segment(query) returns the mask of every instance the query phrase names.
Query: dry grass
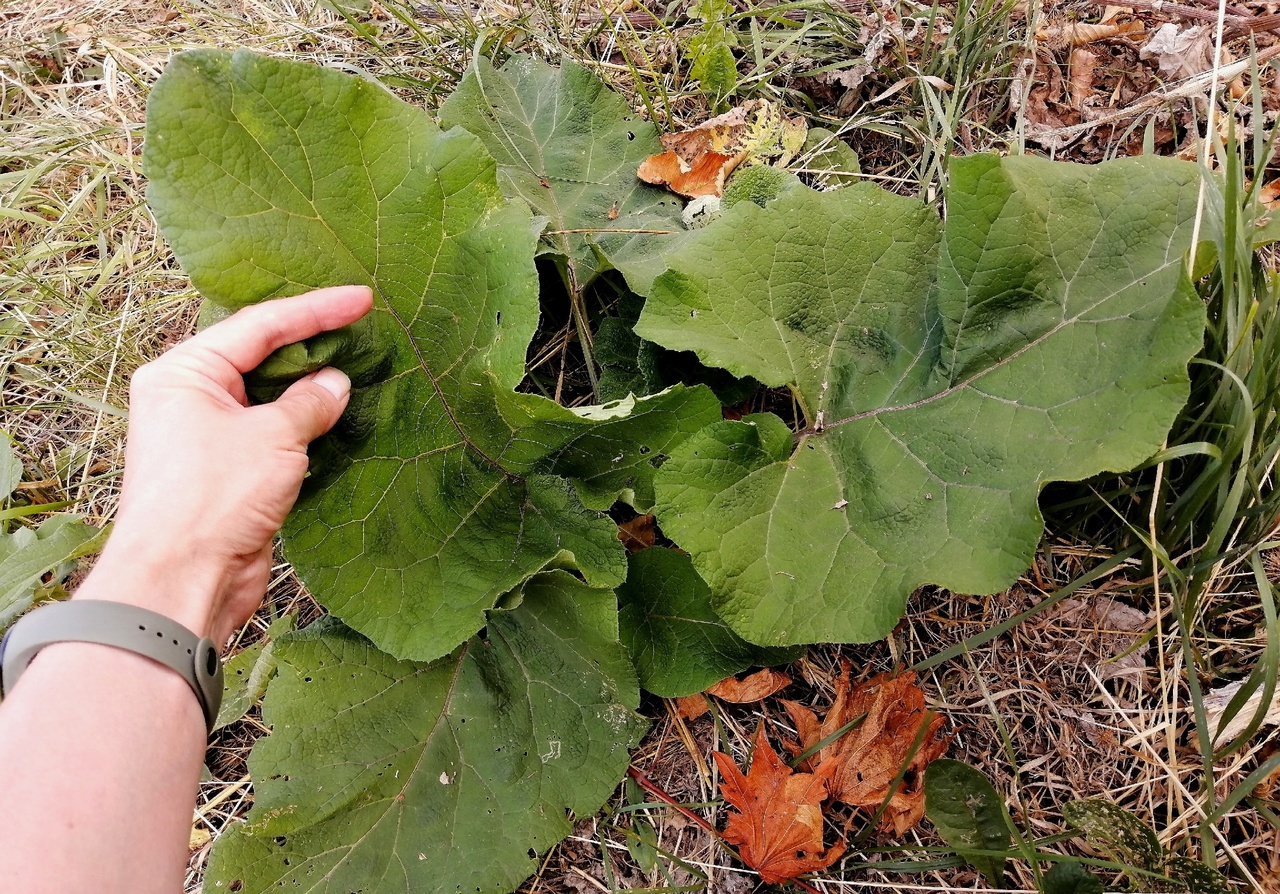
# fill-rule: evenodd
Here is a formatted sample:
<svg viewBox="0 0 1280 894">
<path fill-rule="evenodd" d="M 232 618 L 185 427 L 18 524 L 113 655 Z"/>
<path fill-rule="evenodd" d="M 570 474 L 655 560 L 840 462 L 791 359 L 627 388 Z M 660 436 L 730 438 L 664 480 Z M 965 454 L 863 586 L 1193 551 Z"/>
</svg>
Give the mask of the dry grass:
<svg viewBox="0 0 1280 894">
<path fill-rule="evenodd" d="M 375 7 L 357 28 L 340 15 L 310 3 L 26 0 L 0 8 L 0 362 L 4 429 L 16 436 L 26 465 L 27 493 L 38 503 L 71 500 L 98 525 L 110 521 L 119 485 L 129 373 L 192 330 L 196 296 L 161 240 L 145 206 L 139 153 L 147 91 L 173 52 L 189 46 L 243 46 L 378 75 L 412 101 L 433 107 L 452 84 L 478 35 L 473 22 L 460 14 L 415 23 Z M 1210 783 L 1224 794 L 1278 747 L 1269 728 L 1205 779 L 1195 743 L 1183 662 L 1167 603 L 1155 601 L 1137 566 L 1123 566 L 1116 575 L 1076 595 L 1096 606 L 1114 595 L 1139 614 L 1137 626 L 1079 609 L 1050 612 L 923 674 L 922 684 L 955 733 L 951 755 L 981 766 L 1007 796 L 1020 826 L 1036 840 L 1062 831 L 1061 804 L 1074 797 L 1107 797 L 1153 824 L 1166 847 L 1197 857 L 1201 786 Z M 857 130 L 870 175 L 903 192 L 926 188 L 938 171 L 914 166 L 901 144 L 906 135 L 930 141 L 950 129 L 972 148 L 998 144 L 1011 133 L 973 124 L 975 109 L 991 122 L 1007 111 L 1007 96 L 984 95 L 956 113 L 966 121 L 931 119 L 903 99 L 839 110 L 804 66 L 844 66 L 863 20 L 833 13 L 797 27 L 805 54 L 780 38 L 760 39 L 741 92 L 815 104 L 817 117 Z M 527 892 L 578 892 L 640 887 L 746 893 L 758 884 L 710 835 L 671 809 L 656 807 L 592 818 L 546 859 Z M 707 105 L 670 64 L 682 35 L 616 20 L 579 27 L 576 4 L 515 9 L 491 2 L 488 38 L 548 51 L 562 42 L 663 124 L 686 123 L 704 115 Z M 792 669 L 797 681 L 786 696 L 825 705 L 842 654 L 868 674 L 921 661 L 1029 607 L 1097 561 L 1086 549 L 1062 547 L 1007 593 L 977 599 L 932 590 L 918 595 L 898 632 L 881 644 L 856 648 L 819 647 Z M 653 699 L 645 707 L 655 723 L 633 763 L 673 797 L 722 825 L 712 749 L 742 756 L 760 716 L 785 731 L 786 715 L 775 707 L 729 709 L 687 724 Z M 975 872 L 922 849 L 940 843 L 921 828 L 906 843 L 871 838 L 813 884 L 820 890 L 959 890 L 979 883 Z M 254 740 L 267 731 L 253 713 L 215 738 L 194 824 L 190 888 L 195 891 L 212 837 L 252 802 L 244 760 Z M 1265 891 L 1280 891 L 1280 831 L 1243 801 L 1211 828 L 1221 867 Z M 1246 669 L 1262 647 L 1257 605 L 1237 597 L 1249 587 L 1226 573 L 1204 607 L 1218 619 L 1195 645 L 1218 668 Z M 319 611 L 282 564 L 262 610 L 236 643 L 252 643 L 278 613 L 300 607 L 306 619 Z M 654 867 L 641 868 L 627 847 L 633 823 L 650 823 L 660 856 Z M 1025 862 L 1012 862 L 1009 887 L 1030 890 L 1036 881 Z M 883 867 L 908 859 L 934 862 L 906 875 Z M 1280 780 L 1259 787 L 1260 796 L 1276 798 Z M 613 807 L 634 801 L 624 786 Z M 979 61 L 1006 77 L 995 57 Z M 839 816 L 857 830 L 865 819 Z M 1023 37 L 1032 24 L 1016 18 Z"/>
<path fill-rule="evenodd" d="M 1121 573 L 1096 588 L 1077 591 L 1078 603 L 1020 624 L 1009 634 L 922 674 L 920 683 L 955 735 L 948 755 L 983 769 L 1006 798 L 1014 819 L 1030 840 L 1050 840 L 1064 829 L 1061 806 L 1073 799 L 1099 797 L 1115 802 L 1158 829 L 1161 844 L 1184 853 L 1201 816 L 1197 796 L 1200 758 L 1193 745 L 1191 707 L 1185 686 L 1164 689 L 1157 655 L 1177 655 L 1177 644 L 1153 639 L 1138 660 L 1126 659 L 1156 618 L 1141 611 L 1121 622 L 1088 610 L 1126 588 L 1128 574 Z M 1042 566 L 1007 592 L 979 599 L 930 589 L 917 595 L 906 618 L 888 641 L 865 647 L 818 647 L 790 669 L 796 682 L 780 696 L 828 706 L 841 657 L 850 658 L 865 676 L 921 661 L 1035 605 L 1095 561 L 1085 550 L 1061 549 L 1055 567 Z M 719 704 L 718 716 L 685 721 L 659 703 L 652 706 L 657 722 L 632 762 L 677 801 L 692 804 L 716 802 L 718 781 L 711 751 L 731 753 L 746 767 L 756 725 L 763 720 L 781 736 L 795 737 L 785 712 L 772 700 L 754 709 Z M 940 840 L 919 827 L 903 842 L 877 834 L 811 883 L 820 891 L 871 890 L 951 891 L 986 887 L 978 874 L 967 867 L 928 864 Z M 627 835 L 595 820 L 568 846 L 576 860 L 551 855 L 540 883 L 527 884 L 526 891 L 589 890 L 572 882 L 584 869 L 604 883 L 600 841 L 610 848 L 613 874 L 639 888 L 687 884 L 695 879 L 671 863 L 657 873 L 642 873 L 627 849 Z M 1280 834 L 1246 806 L 1227 813 L 1216 830 L 1224 870 L 1229 860 L 1256 891 L 1276 891 Z M 656 808 L 647 815 L 657 832 L 658 846 L 706 874 L 710 891 L 750 891 L 735 881 L 743 870 L 714 839 L 670 808 Z M 1261 735 L 1250 752 L 1220 766 L 1213 779 L 1221 794 L 1240 782 L 1259 756 L 1276 748 Z M 1009 890 L 1036 890 L 1035 879 L 1027 863 L 1013 860 L 1005 882 Z M 836 813 L 833 825 L 861 832 L 868 818 Z M 1108 890 L 1125 890 L 1121 875 L 1103 873 Z M 1100 857 L 1078 845 L 1045 849 Z M 723 825 L 722 806 L 700 811 Z M 920 860 L 920 871 L 905 873 L 899 863 Z M 875 864 L 890 861 L 896 865 L 887 871 Z"/>
</svg>

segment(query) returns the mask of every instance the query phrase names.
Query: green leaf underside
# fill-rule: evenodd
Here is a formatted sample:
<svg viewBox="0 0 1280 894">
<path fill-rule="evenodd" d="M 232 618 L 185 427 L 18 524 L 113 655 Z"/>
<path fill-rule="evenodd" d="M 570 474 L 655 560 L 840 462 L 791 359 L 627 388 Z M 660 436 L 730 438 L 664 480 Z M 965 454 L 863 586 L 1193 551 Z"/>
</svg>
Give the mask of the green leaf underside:
<svg viewBox="0 0 1280 894">
<path fill-rule="evenodd" d="M 712 589 L 716 611 L 744 638 L 762 644 L 876 640 L 893 629 L 912 590 L 926 582 L 977 594 L 1005 588 L 1029 564 L 1043 527 L 1036 500 L 1042 484 L 1130 468 L 1157 449 L 1188 392 L 1187 364 L 1199 347 L 1205 316 L 1184 272 L 1200 174 L 1188 163 L 1146 157 L 1086 167 L 1034 159 L 976 156 L 953 163 L 945 233 L 931 208 L 862 183 L 825 194 L 800 188 L 762 208 L 745 202 L 663 255 L 667 271 L 646 285 L 651 268 L 636 268 L 648 301 L 636 330 L 642 337 L 771 386 L 791 386 L 811 427 L 795 439 L 776 416 L 713 424 L 675 450 L 657 478 L 657 511 L 663 530 L 688 552 Z"/>
<path fill-rule="evenodd" d="M 1008 849 L 1011 841 L 1010 820 L 1003 800 L 982 772 L 964 763 L 948 759 L 937 759 L 927 767 L 925 779 L 926 814 L 941 836 L 954 851 L 982 873 L 993 887 L 1002 887 L 1005 858 L 979 854 L 972 851 L 1003 851 Z"/>
<path fill-rule="evenodd" d="M 460 126 L 479 137 L 498 164 L 500 183 L 506 195 L 521 199 L 548 221 L 541 250 L 567 259 L 577 288 L 584 289 L 614 254 L 636 250 L 653 237 L 621 230 L 681 231 L 681 201 L 665 191 L 638 180 L 636 170 L 649 155 L 663 152 L 655 127 L 632 114 L 623 97 L 611 91 L 588 70 L 568 59 L 557 69 L 537 59 L 518 54 L 497 70 L 484 57 L 477 57 L 459 86 L 439 110 L 443 127 Z"/>
<path fill-rule="evenodd" d="M 205 883 L 205 891 L 225 891 L 238 879 L 244 894 L 278 890 L 365 894 L 511 891 L 536 868 L 536 856 L 572 830 L 566 810 L 580 816 L 595 812 L 613 790 L 643 729 L 635 677 L 618 638 L 613 594 L 587 587 L 561 571 L 535 577 L 522 588 L 517 608 L 491 613 L 485 636 L 473 638 L 449 656 L 429 664 L 395 661 L 340 624 L 324 621 L 278 642 L 279 675 L 268 692 L 263 713 L 274 732 L 255 746 L 250 762 L 257 800 L 246 824 L 229 827 L 217 844 Z"/>
<path fill-rule="evenodd" d="M 359 77 L 248 53 L 199 50 L 177 55 L 151 93 L 145 161 L 149 201 L 180 262 L 209 301 L 232 307 L 330 285 L 361 283 L 375 288 L 375 310 L 351 329 L 284 350 L 267 365 L 283 376 L 332 361 L 350 372 L 354 386 L 348 410 L 332 434 L 313 445 L 314 470 L 284 530 L 286 555 L 328 609 L 394 656 L 428 661 L 447 653 L 484 624 L 484 613 L 501 595 L 549 564 L 574 564 L 592 585 L 613 586 L 625 577 L 625 558 L 611 520 L 597 512 L 622 492 L 650 499 L 655 465 L 670 444 L 719 415 L 711 393 L 677 388 L 641 401 L 573 411 L 538 396 L 514 393 L 538 316 L 534 221 L 526 207 L 502 199 L 493 162 L 475 137 L 460 130 L 442 132 L 427 115 Z"/>
<path fill-rule="evenodd" d="M 810 127 L 801 154 L 802 167 L 817 179 L 822 186 L 829 188 L 837 188 L 857 183 L 861 172 L 858 154 L 836 133 L 821 127 Z"/>
<path fill-rule="evenodd" d="M 103 530 L 88 524 L 79 516 L 67 514 L 55 514 L 42 522 L 38 529 L 21 527 L 9 534 L 0 534 L 0 629 L 6 627 L 33 604 L 36 590 L 45 574 L 96 550 L 102 542 Z"/>
<path fill-rule="evenodd" d="M 241 719 L 265 692 L 276 671 L 277 664 L 274 652 L 276 639 L 295 628 L 296 616 L 291 614 L 276 619 L 270 626 L 261 640 L 243 649 L 224 664 L 224 688 L 222 700 L 214 726 L 215 731 Z"/>
<path fill-rule="evenodd" d="M 617 591 L 621 634 L 637 670 L 641 687 L 661 697 L 680 697 L 698 693 L 725 678 L 753 666 L 771 666 L 799 659 L 803 649 L 759 647 L 749 644 L 732 632 L 712 609 L 710 590 L 697 574 L 688 556 L 669 549 L 649 548 L 630 555 L 628 579 Z"/>
</svg>

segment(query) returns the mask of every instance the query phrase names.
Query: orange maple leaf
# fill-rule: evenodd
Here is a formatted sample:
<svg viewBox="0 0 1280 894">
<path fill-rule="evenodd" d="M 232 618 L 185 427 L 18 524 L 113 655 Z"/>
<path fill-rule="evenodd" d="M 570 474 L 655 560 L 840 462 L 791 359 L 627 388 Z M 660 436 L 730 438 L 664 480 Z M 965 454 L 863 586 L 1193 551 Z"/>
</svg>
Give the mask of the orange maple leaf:
<svg viewBox="0 0 1280 894">
<path fill-rule="evenodd" d="M 800 744 L 786 746 L 797 755 L 836 733 L 842 727 L 865 714 L 865 718 L 850 731 L 831 742 L 803 762 L 801 768 L 825 775 L 828 795 L 835 800 L 874 813 L 889 795 L 889 788 L 904 763 L 908 764 L 903 779 L 882 815 L 881 828 L 890 829 L 900 837 L 917 824 L 925 812 L 923 784 L 925 766 L 945 752 L 950 738 L 941 736 L 942 717 L 929 718 L 923 692 L 915 683 L 915 673 L 880 674 L 852 688 L 850 681 L 850 664 L 844 661 L 842 673 L 835 685 L 836 699 L 820 724 L 813 712 L 795 702 L 782 701 L 799 733 Z M 922 732 L 920 745 L 907 763 L 912 745 Z"/>
<path fill-rule="evenodd" d="M 826 868 L 844 853 L 845 843 L 837 842 L 824 852 L 822 802 L 826 795 L 825 770 L 815 773 L 795 772 L 784 763 L 769 743 L 762 723 L 757 733 L 755 749 L 748 774 L 744 776 L 729 756 L 719 752 L 712 753 L 721 774 L 721 794 L 738 811 L 730 815 L 722 836 L 726 841 L 739 846 L 739 855 L 766 883 L 779 884 L 804 873 Z"/>
</svg>

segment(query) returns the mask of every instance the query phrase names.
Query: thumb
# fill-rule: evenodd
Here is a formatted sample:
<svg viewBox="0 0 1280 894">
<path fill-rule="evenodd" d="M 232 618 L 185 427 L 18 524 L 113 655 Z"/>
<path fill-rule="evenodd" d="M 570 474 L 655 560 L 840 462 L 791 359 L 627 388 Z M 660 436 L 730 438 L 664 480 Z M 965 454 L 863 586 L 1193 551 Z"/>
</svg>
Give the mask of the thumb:
<svg viewBox="0 0 1280 894">
<path fill-rule="evenodd" d="M 269 405 L 275 412 L 284 416 L 290 429 L 298 436 L 300 443 L 306 444 L 330 430 L 338 420 L 347 404 L 351 385 L 347 376 L 337 368 L 326 367 L 293 383 L 276 401 Z"/>
</svg>

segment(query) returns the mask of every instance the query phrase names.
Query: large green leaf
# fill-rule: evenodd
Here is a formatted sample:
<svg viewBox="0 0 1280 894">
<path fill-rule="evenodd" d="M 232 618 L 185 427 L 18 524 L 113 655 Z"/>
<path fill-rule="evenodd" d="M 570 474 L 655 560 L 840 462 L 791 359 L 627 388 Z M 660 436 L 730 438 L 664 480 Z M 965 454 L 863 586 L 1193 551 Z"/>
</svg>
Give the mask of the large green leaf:
<svg viewBox="0 0 1280 894">
<path fill-rule="evenodd" d="M 476 57 L 458 88 L 441 107 L 440 118 L 443 127 L 461 126 L 480 138 L 499 166 L 499 183 L 507 195 L 520 198 L 548 221 L 541 251 L 566 259 L 574 287 L 582 290 L 615 253 L 629 250 L 650 237 L 635 230 L 680 231 L 681 202 L 667 191 L 645 184 L 636 177 L 636 169 L 650 155 L 664 151 L 653 124 L 634 116 L 623 98 L 610 90 L 588 70 L 568 59 L 558 69 L 527 55 L 515 55 L 499 70 L 482 57 Z"/>
<path fill-rule="evenodd" d="M 698 575 L 689 556 L 669 549 L 651 548 L 630 555 L 627 581 L 617 590 L 621 634 L 635 664 L 641 687 L 659 696 L 679 697 L 701 692 L 715 683 L 752 666 L 771 666 L 799 659 L 801 649 L 752 646 L 738 636 L 713 612 L 710 590 Z"/>
<path fill-rule="evenodd" d="M 618 638 L 613 594 L 588 588 L 562 571 L 535 577 L 519 591 L 517 608 L 491 613 L 485 635 L 471 639 L 452 655 L 429 664 L 393 660 L 338 624 L 322 623 L 281 640 L 275 650 L 281 668 L 267 695 L 263 715 L 274 731 L 256 745 L 249 763 L 255 780 L 255 805 L 246 824 L 229 829 L 216 846 L 204 889 L 224 891 L 238 880 L 243 894 L 279 890 L 367 894 L 511 891 L 536 868 L 536 855 L 570 832 L 572 817 L 594 813 L 617 785 L 645 723 L 632 711 L 638 704 L 637 680 Z"/>
<path fill-rule="evenodd" d="M 714 424 L 676 450 L 659 475 L 657 512 L 664 531 L 689 553 L 713 592 L 717 610 L 746 639 L 763 644 L 874 640 L 890 632 L 913 589 L 927 582 L 966 592 L 990 592 L 1009 585 L 1029 563 L 1043 528 L 1036 500 L 1042 484 L 1132 467 L 1157 449 L 1188 392 L 1187 364 L 1200 345 L 1205 315 L 1185 273 L 1200 173 L 1192 164 L 1149 157 L 1085 167 L 1028 158 L 977 156 L 953 163 L 944 234 L 931 208 L 863 184 L 828 193 L 792 190 L 763 208 L 745 202 L 685 239 L 663 259 L 669 269 L 644 289 L 650 297 L 636 331 L 669 348 L 695 350 L 704 362 L 794 390 L 808 425 L 794 438 L 777 416 Z"/>
<path fill-rule="evenodd" d="M 484 613 L 504 593 L 551 563 L 573 563 L 592 585 L 613 586 L 625 577 L 625 558 L 608 517 L 583 509 L 582 498 L 601 509 L 622 492 L 646 502 L 656 464 L 673 442 L 718 416 L 715 398 L 704 391 L 674 389 L 640 401 L 571 411 L 538 396 L 515 393 L 538 315 L 534 222 L 527 207 L 503 200 L 494 164 L 477 138 L 458 129 L 444 134 L 428 116 L 361 77 L 253 54 L 200 50 L 176 56 L 150 96 L 145 160 L 149 201 L 177 256 L 207 300 L 230 308 L 327 285 L 362 282 L 376 290 L 375 311 L 353 328 L 284 350 L 266 364 L 260 380 L 283 380 L 329 362 L 350 372 L 354 385 L 349 409 L 335 431 L 313 447 L 314 472 L 284 530 L 286 555 L 327 608 L 395 656 L 428 660 L 447 653 L 484 624 Z M 578 479 L 573 490 L 559 474 Z"/>
</svg>

